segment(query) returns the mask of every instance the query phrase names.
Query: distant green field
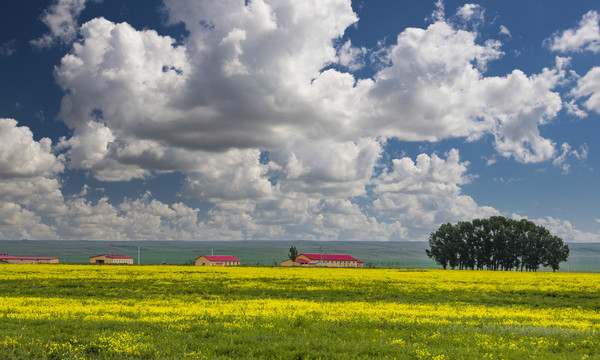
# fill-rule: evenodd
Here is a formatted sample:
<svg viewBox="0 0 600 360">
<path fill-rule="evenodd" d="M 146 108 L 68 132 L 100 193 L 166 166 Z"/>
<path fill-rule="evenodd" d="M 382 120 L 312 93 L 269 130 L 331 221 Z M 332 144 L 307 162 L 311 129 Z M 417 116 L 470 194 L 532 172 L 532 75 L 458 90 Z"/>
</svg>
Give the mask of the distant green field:
<svg viewBox="0 0 600 360">
<path fill-rule="evenodd" d="M 24 256 L 58 256 L 61 263 L 75 264 L 80 263 L 88 263 L 90 256 L 106 253 L 124 253 L 134 257 L 137 265 L 139 245 L 141 255 L 139 260 L 142 265 L 159 264 L 184 264 L 202 255 L 236 255 L 244 265 L 274 266 L 286 259 L 290 246 L 296 246 L 299 252 L 331 254 L 336 253 L 349 254 L 364 261 L 367 267 L 400 268 L 440 268 L 437 264 L 426 256 L 425 251 L 428 247 L 427 242 L 395 242 L 293 241 L 283 240 L 278 241 L 142 241 L 138 242 L 100 241 L 0 241 L 0 253 Z M 584 244 L 569 243 L 571 254 L 568 262 L 561 264 L 561 271 L 572 272 L 600 272 L 600 243 Z"/>
</svg>

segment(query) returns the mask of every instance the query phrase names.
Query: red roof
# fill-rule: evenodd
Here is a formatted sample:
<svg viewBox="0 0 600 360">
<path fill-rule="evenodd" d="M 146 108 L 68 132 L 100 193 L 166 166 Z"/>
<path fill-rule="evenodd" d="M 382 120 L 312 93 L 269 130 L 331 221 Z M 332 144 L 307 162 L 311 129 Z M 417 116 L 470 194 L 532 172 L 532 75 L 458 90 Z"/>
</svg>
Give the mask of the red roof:
<svg viewBox="0 0 600 360">
<path fill-rule="evenodd" d="M 124 254 L 102 254 L 100 255 L 93 256 L 91 257 L 104 256 L 108 258 L 119 259 L 133 259 L 133 257 L 128 256 Z"/>
<path fill-rule="evenodd" d="M 211 256 L 205 255 L 202 256 L 211 261 L 229 261 L 240 262 L 240 261 L 237 257 L 228 255 L 216 255 L 218 256 L 209 255 Z"/>
<path fill-rule="evenodd" d="M 300 255 L 303 255 L 307 257 L 312 260 L 317 260 L 338 261 L 355 261 L 359 263 L 362 263 L 363 261 L 357 259 L 349 255 L 345 254 L 308 254 L 304 253 Z"/>
<path fill-rule="evenodd" d="M 4 259 L 21 260 L 47 260 L 58 259 L 58 257 L 38 257 L 18 256 L 11 256 L 7 254 L 0 254 L 0 259 Z"/>
</svg>

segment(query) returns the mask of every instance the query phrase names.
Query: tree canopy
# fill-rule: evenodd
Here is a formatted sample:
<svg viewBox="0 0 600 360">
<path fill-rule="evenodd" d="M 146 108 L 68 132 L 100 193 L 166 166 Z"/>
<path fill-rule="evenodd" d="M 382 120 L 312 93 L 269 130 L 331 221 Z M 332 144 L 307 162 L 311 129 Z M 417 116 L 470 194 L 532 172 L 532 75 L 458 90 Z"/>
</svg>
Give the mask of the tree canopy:
<svg viewBox="0 0 600 360">
<path fill-rule="evenodd" d="M 291 246 L 289 250 L 288 256 L 293 262 L 298 256 L 298 252 L 295 246 Z"/>
<path fill-rule="evenodd" d="M 554 236 L 545 228 L 525 219 L 519 220 L 508 219 L 501 216 L 494 216 L 487 219 L 475 219 L 470 222 L 460 222 L 454 225 L 448 223 L 441 225 L 437 231 L 430 234 L 429 241 L 430 249 L 426 250 L 427 255 L 434 260 L 444 268 L 503 270 L 537 271 L 540 266 L 550 267 L 555 271 L 559 269 L 560 262 L 566 261 L 570 250 L 560 237 Z"/>
</svg>

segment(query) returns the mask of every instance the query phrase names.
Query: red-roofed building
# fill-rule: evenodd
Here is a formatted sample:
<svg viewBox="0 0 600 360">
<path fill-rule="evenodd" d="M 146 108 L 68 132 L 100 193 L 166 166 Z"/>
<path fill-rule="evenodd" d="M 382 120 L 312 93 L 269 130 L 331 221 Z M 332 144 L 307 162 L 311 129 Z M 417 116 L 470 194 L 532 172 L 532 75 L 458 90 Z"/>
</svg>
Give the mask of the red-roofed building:
<svg viewBox="0 0 600 360">
<path fill-rule="evenodd" d="M 346 254 L 311 254 L 303 253 L 297 257 L 294 261 L 290 259 L 282 261 L 280 266 L 316 266 L 339 267 L 363 267 L 364 265 L 363 261 Z"/>
<path fill-rule="evenodd" d="M 40 257 L 18 256 L 11 256 L 7 254 L 0 254 L 0 263 L 15 264 L 55 264 L 59 263 L 59 257 Z"/>
<path fill-rule="evenodd" d="M 195 266 L 215 266 L 219 267 L 230 266 L 236 266 L 240 265 L 240 261 L 237 257 L 229 255 L 203 255 L 195 259 Z"/>
<path fill-rule="evenodd" d="M 345 254 L 317 254 L 303 253 L 296 258 L 295 262 L 300 263 L 301 266 L 312 265 L 316 266 L 339 267 L 364 267 L 364 262 L 349 255 Z"/>
<path fill-rule="evenodd" d="M 103 255 L 90 256 L 90 263 L 92 264 L 134 264 L 134 258 L 123 254 L 101 254 Z"/>
</svg>

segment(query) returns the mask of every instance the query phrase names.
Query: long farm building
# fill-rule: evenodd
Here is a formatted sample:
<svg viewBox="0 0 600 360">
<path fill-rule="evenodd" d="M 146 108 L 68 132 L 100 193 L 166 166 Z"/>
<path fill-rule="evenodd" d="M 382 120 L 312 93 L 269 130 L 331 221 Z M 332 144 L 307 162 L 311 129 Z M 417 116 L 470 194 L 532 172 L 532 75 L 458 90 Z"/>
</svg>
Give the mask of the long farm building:
<svg viewBox="0 0 600 360">
<path fill-rule="evenodd" d="M 231 266 L 236 266 L 240 265 L 240 261 L 237 257 L 229 255 L 203 255 L 195 259 L 195 266 L 214 266 L 218 267 Z"/>
<path fill-rule="evenodd" d="M 59 264 L 59 257 L 42 257 L 20 256 L 13 256 L 6 254 L 0 254 L 0 263 L 13 264 Z"/>
<path fill-rule="evenodd" d="M 364 267 L 364 262 L 349 255 L 345 254 L 318 254 L 302 253 L 294 260 L 289 259 L 281 262 L 281 266 L 314 266 L 337 267 Z"/>
</svg>

